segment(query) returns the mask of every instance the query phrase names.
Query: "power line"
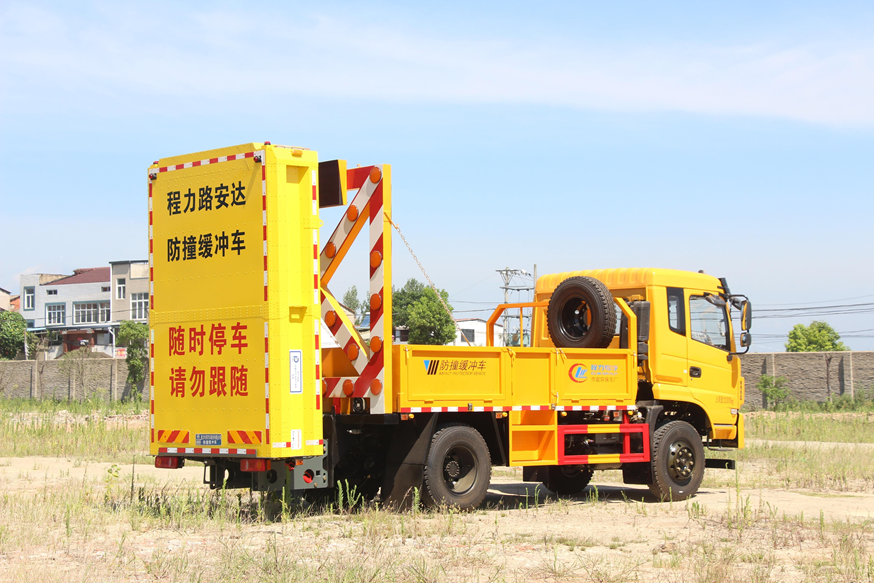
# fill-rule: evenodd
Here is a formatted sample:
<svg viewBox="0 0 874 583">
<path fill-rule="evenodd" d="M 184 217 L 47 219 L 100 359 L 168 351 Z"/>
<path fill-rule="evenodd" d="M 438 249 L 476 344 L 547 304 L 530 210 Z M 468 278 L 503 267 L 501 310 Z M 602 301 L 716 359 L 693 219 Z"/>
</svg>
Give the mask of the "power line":
<svg viewBox="0 0 874 583">
<path fill-rule="evenodd" d="M 464 292 L 490 279 L 496 275 L 493 273 L 488 276 L 482 280 L 458 292 L 456 292 L 456 295 Z"/>
<path fill-rule="evenodd" d="M 850 304 L 843 304 L 832 306 L 818 306 L 787 308 L 779 308 L 755 310 L 752 318 L 757 319 L 792 318 L 812 317 L 870 313 L 874 312 L 874 302 Z"/>
<path fill-rule="evenodd" d="M 874 297 L 874 294 L 870 294 L 866 295 L 852 297 L 832 300 L 826 300 L 807 302 L 800 302 L 784 304 L 760 304 L 760 306 L 788 306 L 795 305 L 802 306 L 810 304 L 824 303 L 828 303 L 840 301 L 845 301 L 870 297 Z"/>
</svg>

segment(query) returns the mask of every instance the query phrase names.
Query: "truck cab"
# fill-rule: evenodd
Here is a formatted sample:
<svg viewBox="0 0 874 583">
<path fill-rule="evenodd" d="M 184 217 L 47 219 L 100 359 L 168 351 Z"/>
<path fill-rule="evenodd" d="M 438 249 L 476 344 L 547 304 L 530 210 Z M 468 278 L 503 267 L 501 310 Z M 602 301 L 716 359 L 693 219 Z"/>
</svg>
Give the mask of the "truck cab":
<svg viewBox="0 0 874 583">
<path fill-rule="evenodd" d="M 619 268 L 558 273 L 542 276 L 537 283 L 535 294 L 537 301 L 548 301 L 558 284 L 572 277 L 592 277 L 604 283 L 615 299 L 620 299 L 633 306 L 648 302 L 647 321 L 638 324 L 649 329 L 637 344 L 638 364 L 637 403 L 670 403 L 683 408 L 701 434 L 709 439 L 727 443 L 737 443 L 742 416 L 739 411 L 744 401 L 744 386 L 738 350 L 742 334 L 734 335 L 730 310 L 735 305 L 739 323 L 751 314 L 748 301 L 744 296 L 731 296 L 726 281 L 707 274 L 656 268 Z M 546 308 L 540 308 L 535 319 L 535 346 L 555 346 L 547 329 Z M 622 333 L 623 320 L 620 316 L 610 348 L 618 348 L 625 344 Z"/>
</svg>

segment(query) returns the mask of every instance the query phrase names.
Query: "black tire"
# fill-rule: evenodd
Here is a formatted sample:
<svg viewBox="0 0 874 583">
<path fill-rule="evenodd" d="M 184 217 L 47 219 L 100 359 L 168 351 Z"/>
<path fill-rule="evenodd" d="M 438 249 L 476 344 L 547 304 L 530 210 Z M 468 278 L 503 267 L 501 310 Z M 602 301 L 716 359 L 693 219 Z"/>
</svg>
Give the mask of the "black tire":
<svg viewBox="0 0 874 583">
<path fill-rule="evenodd" d="M 599 280 L 585 275 L 566 279 L 557 286 L 549 302 L 547 310 L 547 324 L 549 333 L 555 346 L 561 348 L 606 348 L 611 342 L 616 330 L 616 311 L 612 296 L 608 288 Z"/>
<path fill-rule="evenodd" d="M 682 421 L 671 421 L 657 428 L 654 435 L 651 457 L 652 473 L 652 482 L 649 486 L 652 493 L 662 501 L 672 500 L 677 501 L 688 499 L 697 492 L 703 479 L 705 464 L 704 450 L 700 435 L 690 424 Z"/>
<path fill-rule="evenodd" d="M 548 489 L 558 495 L 573 495 L 581 493 L 589 483 L 593 475 L 593 471 L 589 466 L 571 465 L 566 465 L 562 466 L 549 466 L 547 473 L 547 481 L 543 483 Z"/>
<path fill-rule="evenodd" d="M 489 487 L 491 464 L 489 450 L 481 434 L 471 426 L 460 424 L 451 424 L 440 427 L 432 437 L 428 457 L 425 464 L 422 497 L 423 502 L 432 506 L 448 505 L 465 510 L 474 509 L 481 504 Z"/>
</svg>

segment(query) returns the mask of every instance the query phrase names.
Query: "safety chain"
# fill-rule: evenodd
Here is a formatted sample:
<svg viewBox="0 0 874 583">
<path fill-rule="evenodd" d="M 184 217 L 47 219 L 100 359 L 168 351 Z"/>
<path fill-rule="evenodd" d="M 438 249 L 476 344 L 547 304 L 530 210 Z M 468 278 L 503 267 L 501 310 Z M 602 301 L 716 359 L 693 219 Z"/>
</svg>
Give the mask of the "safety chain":
<svg viewBox="0 0 874 583">
<path fill-rule="evenodd" d="M 394 223 L 388 213 L 384 212 L 385 217 L 398 233 L 410 253 L 430 286 L 434 291 L 440 303 L 452 321 L 457 331 L 459 331 L 462 337 L 470 347 L 471 343 L 466 337 L 463 331 L 461 331 L 450 310 L 433 282 L 428 275 L 397 224 Z"/>
</svg>

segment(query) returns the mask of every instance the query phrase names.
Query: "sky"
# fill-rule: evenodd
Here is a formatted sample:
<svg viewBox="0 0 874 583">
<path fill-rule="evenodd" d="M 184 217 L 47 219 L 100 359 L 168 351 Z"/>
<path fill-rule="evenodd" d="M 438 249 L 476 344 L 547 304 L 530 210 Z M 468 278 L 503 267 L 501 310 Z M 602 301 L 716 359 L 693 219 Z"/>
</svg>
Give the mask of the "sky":
<svg viewBox="0 0 874 583">
<path fill-rule="evenodd" d="M 498 269 L 508 267 L 544 273 L 608 267 L 666 267 L 726 276 L 733 292 L 747 294 L 760 315 L 791 315 L 753 321 L 754 351 L 780 351 L 791 326 L 825 318 L 855 350 L 874 350 L 874 224 L 874 4 L 858 2 L 608 3 L 582 2 L 447 2 L 438 3 L 36 2 L 0 4 L 0 287 L 18 294 L 21 273 L 71 273 L 73 269 L 147 257 L 146 168 L 158 158 L 249 142 L 269 141 L 314 149 L 322 160 L 345 159 L 352 165 L 392 164 L 395 218 L 435 285 L 448 291 L 457 316 L 484 317 L 503 296 Z M 423 276 L 396 236 L 394 284 Z M 338 273 L 332 285 L 336 294 L 368 280 L 363 266 L 360 272 Z M 339 212 L 326 210 L 323 240 L 331 233 Z M 764 312 L 763 309 L 817 307 L 800 312 Z M 872 304 L 821 311 L 818 307 Z"/>
</svg>

